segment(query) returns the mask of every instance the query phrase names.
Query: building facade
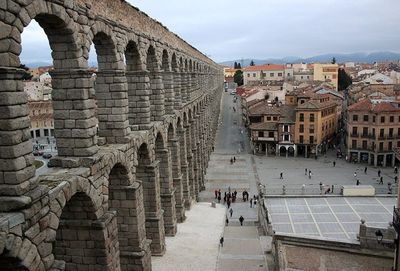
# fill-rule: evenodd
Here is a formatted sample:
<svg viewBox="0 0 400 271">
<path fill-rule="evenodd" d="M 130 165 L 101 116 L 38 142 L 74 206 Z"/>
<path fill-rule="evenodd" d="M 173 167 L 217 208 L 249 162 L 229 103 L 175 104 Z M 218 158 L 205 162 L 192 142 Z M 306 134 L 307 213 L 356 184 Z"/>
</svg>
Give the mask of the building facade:
<svg viewBox="0 0 400 271">
<path fill-rule="evenodd" d="M 376 166 L 394 166 L 395 160 L 394 148 L 400 147 L 400 113 L 399 102 L 395 101 L 385 101 L 368 99 L 364 99 L 348 107 L 347 118 L 347 136 L 348 158 L 350 162 L 356 161 L 365 163 Z"/>
<path fill-rule="evenodd" d="M 313 64 L 314 70 L 314 80 L 316 81 L 329 82 L 334 86 L 337 91 L 338 89 L 338 68 L 339 68 L 338 64 L 327 64 L 315 63 Z"/>
</svg>

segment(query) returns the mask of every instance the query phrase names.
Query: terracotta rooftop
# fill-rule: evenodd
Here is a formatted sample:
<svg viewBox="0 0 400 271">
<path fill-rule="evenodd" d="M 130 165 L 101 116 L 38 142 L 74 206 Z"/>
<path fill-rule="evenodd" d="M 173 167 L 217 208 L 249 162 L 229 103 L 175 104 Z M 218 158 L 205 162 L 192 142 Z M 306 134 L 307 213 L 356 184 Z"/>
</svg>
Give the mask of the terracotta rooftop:
<svg viewBox="0 0 400 271">
<path fill-rule="evenodd" d="M 278 127 L 277 123 L 273 122 L 262 122 L 260 123 L 255 123 L 251 124 L 249 128 L 252 130 L 272 130 L 276 131 L 278 128 Z"/>
<path fill-rule="evenodd" d="M 316 100 L 310 100 L 302 104 L 298 105 L 296 109 L 320 109 L 328 107 L 335 105 L 336 105 L 336 103 L 331 101 L 321 102 L 320 102 Z"/>
<path fill-rule="evenodd" d="M 270 71 L 283 70 L 285 69 L 284 65 L 274 64 L 267 64 L 263 65 L 249 66 L 243 69 L 243 71 Z"/>
<path fill-rule="evenodd" d="M 348 111 L 368 111 L 377 113 L 382 112 L 399 112 L 400 110 L 397 106 L 394 105 L 398 103 L 395 103 L 386 101 L 374 103 L 372 103 L 370 99 L 364 99 L 360 101 L 350 106 L 349 105 Z"/>
<path fill-rule="evenodd" d="M 263 101 L 261 102 L 256 104 L 250 107 L 248 111 L 249 111 L 249 115 L 255 116 L 260 115 L 279 115 L 280 113 L 278 108 L 274 106 L 268 106 L 268 105 L 267 101 Z"/>
</svg>

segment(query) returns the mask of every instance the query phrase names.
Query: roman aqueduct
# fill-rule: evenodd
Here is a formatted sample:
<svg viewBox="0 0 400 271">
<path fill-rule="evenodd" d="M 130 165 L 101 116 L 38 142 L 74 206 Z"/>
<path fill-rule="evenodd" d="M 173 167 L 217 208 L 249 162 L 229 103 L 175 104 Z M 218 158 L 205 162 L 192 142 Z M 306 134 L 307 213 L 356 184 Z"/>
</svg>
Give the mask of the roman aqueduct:
<svg viewBox="0 0 400 271">
<path fill-rule="evenodd" d="M 165 236 L 175 236 L 178 224 L 185 220 L 185 214 L 204 186 L 204 177 L 218 122 L 223 81 L 222 70 L 218 65 L 160 24 L 122 0 L 1 0 L 0 5 L 0 270 L 151 270 L 151 255 L 161 256 L 165 251 Z M 20 68 L 21 34 L 32 20 L 36 20 L 45 31 L 51 46 L 54 68 L 51 73 L 55 136 L 57 140 L 58 155 L 48 162 L 51 169 L 46 175 L 36 176 L 30 135 L 27 97 L 23 88 L 23 72 Z M 96 78 L 88 68 L 88 58 L 91 44 L 95 45 L 98 61 Z"/>
</svg>

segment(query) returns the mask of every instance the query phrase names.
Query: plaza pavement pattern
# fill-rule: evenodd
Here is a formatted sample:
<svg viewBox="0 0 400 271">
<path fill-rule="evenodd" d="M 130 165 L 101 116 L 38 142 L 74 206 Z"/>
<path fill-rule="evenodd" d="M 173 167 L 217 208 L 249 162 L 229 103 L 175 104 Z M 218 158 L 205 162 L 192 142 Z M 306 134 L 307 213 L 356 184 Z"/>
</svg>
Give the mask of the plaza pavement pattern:
<svg viewBox="0 0 400 271">
<path fill-rule="evenodd" d="M 270 198 L 266 199 L 267 207 L 271 216 L 273 228 L 277 233 L 290 234 L 310 235 L 332 239 L 336 239 L 356 241 L 361 219 L 365 220 L 368 226 L 382 228 L 387 228 L 392 219 L 393 207 L 397 198 L 389 197 L 321 197 L 299 198 L 287 198 Z"/>
</svg>

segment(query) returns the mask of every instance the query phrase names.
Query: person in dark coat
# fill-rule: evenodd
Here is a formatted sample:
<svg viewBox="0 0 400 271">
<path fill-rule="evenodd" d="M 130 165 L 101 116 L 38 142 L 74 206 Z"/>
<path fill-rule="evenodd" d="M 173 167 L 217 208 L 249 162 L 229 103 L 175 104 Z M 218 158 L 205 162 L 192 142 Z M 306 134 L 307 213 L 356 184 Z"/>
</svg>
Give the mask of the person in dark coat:
<svg viewBox="0 0 400 271">
<path fill-rule="evenodd" d="M 242 227 L 243 225 L 244 220 L 243 216 L 241 216 L 239 217 L 239 221 L 241 225 Z"/>
</svg>

